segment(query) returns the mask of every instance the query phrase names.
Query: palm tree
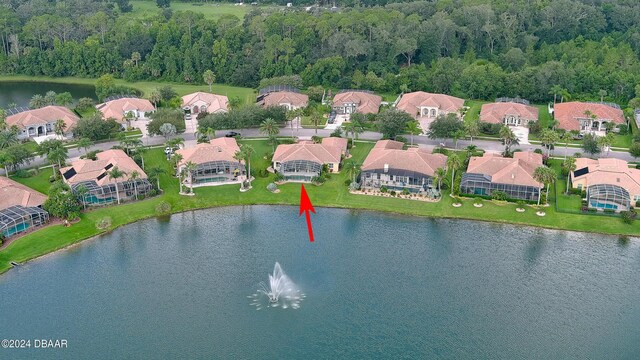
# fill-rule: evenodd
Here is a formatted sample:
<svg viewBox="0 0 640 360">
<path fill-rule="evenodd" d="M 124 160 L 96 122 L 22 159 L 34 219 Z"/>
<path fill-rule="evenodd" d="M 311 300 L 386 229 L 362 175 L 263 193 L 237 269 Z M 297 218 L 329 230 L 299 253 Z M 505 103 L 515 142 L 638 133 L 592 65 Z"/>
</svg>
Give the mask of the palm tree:
<svg viewBox="0 0 640 360">
<path fill-rule="evenodd" d="M 419 122 L 414 120 L 415 121 L 409 121 L 407 124 L 407 131 L 410 135 L 411 143 L 412 146 L 413 144 L 414 135 L 418 135 L 422 133 L 422 130 L 420 126 Z"/>
<path fill-rule="evenodd" d="M 356 181 L 356 177 L 359 171 L 361 166 L 354 161 L 352 160 L 348 160 L 350 161 L 345 162 L 343 169 L 345 170 L 348 176 L 352 179 L 352 183 Z"/>
<path fill-rule="evenodd" d="M 215 82 L 216 78 L 215 74 L 210 70 L 205 70 L 205 72 L 203 74 L 203 79 L 209 86 L 209 90 L 211 93 L 212 89 L 212 84 Z"/>
<path fill-rule="evenodd" d="M 141 175 L 140 174 L 137 170 L 135 170 L 131 172 L 129 176 L 130 181 L 133 182 L 134 188 L 134 195 L 136 200 L 138 200 L 137 180 L 138 179 L 139 179 Z"/>
<path fill-rule="evenodd" d="M 467 153 L 467 157 L 471 157 L 478 149 L 479 148 L 475 145 L 468 145 L 465 149 Z"/>
<path fill-rule="evenodd" d="M 505 147 L 505 151 L 506 153 L 510 153 L 510 147 L 513 145 L 518 143 L 518 141 L 517 137 L 509 127 L 505 125 L 500 129 L 499 134 L 500 138 L 503 140 Z"/>
<path fill-rule="evenodd" d="M 143 146 L 142 141 L 139 141 L 141 142 L 135 144 L 134 147 L 134 151 L 136 155 L 140 156 L 142 168 L 144 170 L 145 168 L 144 155 L 148 149 L 147 148 Z"/>
<path fill-rule="evenodd" d="M 132 111 L 127 111 L 124 115 L 122 120 L 126 122 L 127 124 L 127 128 L 128 130 L 131 126 L 131 120 L 135 119 L 134 118 L 134 115 Z"/>
<path fill-rule="evenodd" d="M 533 176 L 536 181 L 544 185 L 545 184 L 547 185 L 546 194 L 546 200 L 548 203 L 548 197 L 549 187 L 551 183 L 555 181 L 556 177 L 556 173 L 550 168 L 545 166 L 541 166 L 536 168 Z M 540 206 L 540 195 L 539 193 L 538 204 Z"/>
<path fill-rule="evenodd" d="M 162 97 L 159 91 L 157 90 L 155 90 L 151 92 L 149 96 L 149 101 L 151 101 L 154 105 L 154 107 L 157 107 L 159 102 L 161 101 Z"/>
<path fill-rule="evenodd" d="M 554 98 L 554 106 L 555 106 L 557 99 L 557 95 L 562 92 L 562 88 L 558 85 L 553 85 L 550 90 L 549 93 L 549 94 L 553 94 Z"/>
<path fill-rule="evenodd" d="M 89 150 L 94 144 L 90 139 L 85 137 L 78 140 L 77 144 L 76 144 L 78 148 L 80 148 L 84 149 L 85 155 L 87 154 Z"/>
<path fill-rule="evenodd" d="M 543 145 L 546 149 L 548 157 L 550 154 L 551 148 L 558 140 L 558 135 L 555 131 L 548 129 L 543 129 L 540 135 L 540 139 Z"/>
<path fill-rule="evenodd" d="M 454 141 L 454 146 L 456 150 L 457 148 L 457 144 L 459 140 L 460 139 L 465 137 L 466 136 L 466 132 L 463 130 L 456 130 L 452 135 L 452 137 Z"/>
<path fill-rule="evenodd" d="M 215 139 L 216 133 L 215 129 L 211 127 L 207 127 L 203 134 L 210 140 L 211 140 Z"/>
<path fill-rule="evenodd" d="M 448 157 L 447 162 L 447 166 L 450 170 L 452 175 L 451 187 L 451 191 L 453 194 L 455 181 L 455 174 L 456 170 L 460 168 L 462 164 L 460 158 L 455 154 L 453 154 Z"/>
<path fill-rule="evenodd" d="M 473 138 L 479 136 L 480 132 L 478 121 L 470 121 L 465 124 L 465 131 L 466 135 L 470 137 L 470 141 L 473 142 Z"/>
<path fill-rule="evenodd" d="M 438 192 L 439 191 L 441 191 L 441 187 L 442 181 L 446 176 L 446 170 L 443 168 L 437 168 L 434 174 L 433 182 L 437 183 Z"/>
<path fill-rule="evenodd" d="M 84 184 L 80 184 L 75 188 L 74 192 L 76 196 L 82 200 L 83 209 L 86 210 L 86 200 L 85 198 L 88 193 L 88 189 Z"/>
<path fill-rule="evenodd" d="M 247 165 L 247 181 L 249 182 L 249 186 L 251 186 L 251 164 L 250 160 L 252 155 L 255 151 L 253 147 L 251 145 L 245 144 L 243 144 L 241 150 L 236 152 L 234 155 L 234 159 L 238 160 L 239 161 L 244 160 Z"/>
<path fill-rule="evenodd" d="M 50 149 L 47 155 L 47 159 L 52 166 L 53 172 L 54 177 L 56 174 L 55 164 L 58 164 L 58 168 L 60 169 L 62 163 L 66 161 L 68 154 L 67 150 L 64 146 L 61 146 Z"/>
<path fill-rule="evenodd" d="M 120 198 L 118 184 L 117 180 L 127 175 L 126 174 L 125 172 L 120 170 L 117 166 L 115 166 L 108 172 L 109 176 L 110 181 L 111 180 L 115 180 L 115 184 L 117 200 L 117 203 L 120 204 Z"/>
<path fill-rule="evenodd" d="M 607 91 L 603 89 L 600 89 L 598 93 L 600 97 L 600 101 L 602 102 L 604 101 L 604 97 L 607 96 Z"/>
<path fill-rule="evenodd" d="M 160 167 L 151 167 L 147 172 L 148 177 L 151 178 L 155 178 L 157 183 L 157 187 L 159 191 L 161 191 L 160 182 L 160 175 L 165 174 L 167 173 L 165 169 Z"/>
<path fill-rule="evenodd" d="M 54 126 L 54 130 L 55 134 L 59 136 L 63 136 L 66 128 L 67 126 L 64 120 L 62 119 L 57 119 L 55 122 Z"/>
<path fill-rule="evenodd" d="M 608 157 L 610 151 L 610 147 L 612 146 L 614 140 L 614 136 L 613 133 L 609 133 L 604 136 L 598 138 L 598 142 L 601 148 L 606 148 L 607 150 L 607 155 Z"/>
<path fill-rule="evenodd" d="M 178 166 L 181 162 L 183 160 L 183 156 L 181 154 L 177 153 L 175 153 L 171 158 L 171 162 L 172 166 L 176 169 L 176 171 L 178 170 Z"/>
<path fill-rule="evenodd" d="M 191 161 L 189 161 L 184 165 L 184 169 L 187 173 L 188 179 L 189 179 L 189 183 L 190 193 L 193 193 L 193 172 L 197 170 L 197 165 Z"/>
<path fill-rule="evenodd" d="M 4 149 L 16 144 L 20 143 L 16 132 L 9 130 L 11 129 L 8 129 L 0 131 L 0 149 Z"/>
<path fill-rule="evenodd" d="M 319 123 L 322 121 L 323 117 L 322 113 L 317 109 L 316 109 L 311 113 L 310 118 L 311 122 L 314 124 L 315 128 L 315 132 L 317 135 L 318 127 Z"/>
<path fill-rule="evenodd" d="M 276 141 L 271 140 L 275 138 L 278 133 L 279 135 L 280 130 L 277 123 L 272 119 L 271 118 L 267 118 L 261 123 L 259 128 L 259 132 L 267 135 L 273 144 L 273 148 L 274 152 L 275 150 Z"/>
<path fill-rule="evenodd" d="M 575 170 L 576 170 L 576 159 L 573 157 L 569 157 L 564 160 L 563 165 L 564 168 L 567 172 L 567 184 L 565 194 L 568 194 L 569 190 L 571 173 Z"/>
</svg>

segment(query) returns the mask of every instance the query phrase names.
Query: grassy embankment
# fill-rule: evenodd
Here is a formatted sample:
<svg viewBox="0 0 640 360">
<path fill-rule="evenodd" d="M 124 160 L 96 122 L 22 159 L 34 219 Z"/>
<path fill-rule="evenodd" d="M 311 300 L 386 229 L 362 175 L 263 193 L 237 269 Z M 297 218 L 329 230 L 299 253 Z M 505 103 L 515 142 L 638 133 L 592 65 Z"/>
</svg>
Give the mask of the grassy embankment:
<svg viewBox="0 0 640 360">
<path fill-rule="evenodd" d="M 253 189 L 245 193 L 238 192 L 239 185 L 195 188 L 196 197 L 178 196 L 178 180 L 170 175 L 161 175 L 161 184 L 165 194 L 146 200 L 98 209 L 82 214 L 80 222 L 67 228 L 56 224 L 28 234 L 14 242 L 0 252 L 0 273 L 10 269 L 10 261 L 22 262 L 57 250 L 104 232 L 96 229 L 95 223 L 106 216 L 112 219 L 111 229 L 142 219 L 156 217 L 155 208 L 162 201 L 169 202 L 172 212 L 222 206 L 264 204 L 298 205 L 300 184 L 286 184 L 279 187 L 282 192 L 275 194 L 266 190 L 267 184 L 273 181 L 273 174 L 266 178 L 257 178 L 253 183 Z M 640 235 L 640 221 L 630 225 L 624 224 L 619 218 L 560 213 L 556 213 L 553 204 L 546 209 L 547 214 L 543 217 L 536 216 L 534 208 L 527 207 L 526 213 L 516 213 L 515 204 L 500 202 L 485 201 L 483 208 L 474 208 L 472 199 L 463 199 L 463 206 L 459 208 L 452 207 L 452 199 L 445 195 L 440 202 L 432 203 L 403 199 L 350 194 L 345 185 L 346 173 L 334 175 L 322 186 L 306 185 L 307 191 L 315 206 L 374 210 L 411 215 L 482 220 L 578 231 L 595 231 L 610 234 Z M 241 143 L 249 143 L 257 150 L 252 158 L 252 170 L 255 174 L 269 165 L 264 156 L 273 149 L 263 140 L 242 140 Z M 147 167 L 162 166 L 170 173 L 170 167 L 161 149 L 153 149 L 144 154 Z M 44 170 L 36 177 L 16 180 L 41 191 L 47 191 L 49 171 Z M 354 161 L 361 163 L 372 147 L 373 143 L 359 141 L 352 151 Z M 550 196 L 552 201 L 556 198 L 552 189 Z M 318 208 L 318 216 L 322 216 L 322 209 Z"/>
</svg>

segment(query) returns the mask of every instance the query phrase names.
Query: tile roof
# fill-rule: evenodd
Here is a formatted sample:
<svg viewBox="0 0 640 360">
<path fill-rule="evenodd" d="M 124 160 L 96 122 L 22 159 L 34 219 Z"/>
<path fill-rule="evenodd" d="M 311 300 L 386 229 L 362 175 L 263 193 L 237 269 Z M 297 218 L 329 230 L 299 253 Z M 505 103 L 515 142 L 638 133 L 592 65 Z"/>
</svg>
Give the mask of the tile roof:
<svg viewBox="0 0 640 360">
<path fill-rule="evenodd" d="M 496 102 L 482 105 L 480 116 L 480 121 L 491 123 L 503 123 L 505 115 L 514 115 L 525 121 L 538 121 L 538 108 L 532 106 L 511 102 Z"/>
<path fill-rule="evenodd" d="M 148 177 L 141 168 L 137 165 L 133 159 L 126 155 L 124 151 L 117 149 L 103 151 L 96 154 L 97 160 L 81 159 L 73 162 L 71 166 L 60 169 L 61 174 L 63 174 L 64 181 L 69 185 L 87 181 L 95 181 L 98 186 L 123 182 L 129 180 L 131 172 L 138 171 L 140 180 Z M 108 175 L 109 170 L 117 166 L 120 171 L 127 173 L 122 177 L 117 179 L 111 179 Z M 71 171 L 72 176 L 64 177 L 66 172 Z"/>
<path fill-rule="evenodd" d="M 196 164 L 201 164 L 214 161 L 221 161 L 238 162 L 234 157 L 235 153 L 240 150 L 235 138 L 222 137 L 213 139 L 208 143 L 204 143 L 198 144 L 194 147 L 179 150 L 175 152 L 183 156 L 183 158 L 178 166 L 182 166 L 190 161 Z"/>
<path fill-rule="evenodd" d="M 633 168 L 629 168 L 627 162 L 623 160 L 612 158 L 601 158 L 596 160 L 587 158 L 576 158 L 576 169 L 572 175 L 573 181 L 586 180 L 586 186 L 604 184 L 617 185 L 627 190 L 632 195 L 640 195 L 640 170 Z M 587 167 L 588 172 L 580 171 L 581 175 L 575 177 L 575 173 Z"/>
<path fill-rule="evenodd" d="M 24 207 L 34 207 L 41 206 L 47 198 L 47 196 L 28 187 L 5 177 L 0 177 L 0 210 L 2 210 L 16 205 L 20 205 Z"/>
<path fill-rule="evenodd" d="M 303 142 L 293 144 L 283 144 L 278 146 L 273 156 L 273 161 L 282 163 L 287 161 L 302 160 L 310 161 L 323 164 L 330 163 L 339 163 L 343 152 L 341 147 L 327 145 L 326 143 L 318 144 Z"/>
<path fill-rule="evenodd" d="M 586 111 L 589 111 L 598 117 L 596 119 L 611 121 L 617 124 L 621 124 L 625 122 L 622 110 L 603 104 L 597 103 L 575 102 L 567 102 L 563 103 L 556 103 L 554 107 L 554 116 L 558 123 L 560 128 L 567 130 L 580 130 L 580 124 L 578 119 L 582 119 L 587 118 Z"/>
<path fill-rule="evenodd" d="M 123 119 L 125 112 L 135 110 L 147 112 L 154 111 L 155 109 L 152 103 L 148 99 L 130 98 L 120 98 L 96 105 L 96 107 L 103 115 L 104 119 L 113 118 L 119 122 L 123 122 Z"/>
<path fill-rule="evenodd" d="M 24 129 L 30 126 L 45 125 L 43 124 L 54 122 L 59 119 L 61 119 L 65 121 L 67 131 L 75 127 L 79 119 L 77 115 L 67 108 L 62 106 L 45 106 L 45 107 L 22 112 L 6 117 L 6 124 L 9 126 L 16 126 L 21 129 Z"/>
<path fill-rule="evenodd" d="M 330 137 L 326 138 L 322 138 L 322 144 L 329 147 L 337 147 L 341 149 L 342 154 L 345 154 L 347 150 L 348 144 L 348 139 L 344 138 L 336 137 Z"/>
<path fill-rule="evenodd" d="M 281 105 L 290 104 L 295 107 L 306 107 L 308 104 L 308 96 L 305 94 L 287 91 L 279 91 L 275 92 L 271 92 L 265 95 L 259 105 L 266 107 L 273 106 Z"/>
<path fill-rule="evenodd" d="M 491 177 L 492 183 L 522 185 L 538 187 L 543 185 L 536 181 L 533 176 L 535 169 L 543 165 L 542 160 L 542 155 L 531 152 L 515 152 L 513 158 L 506 158 L 496 154 L 486 153 L 481 157 L 471 157 L 468 166 L 467 173 L 483 174 Z"/>
<path fill-rule="evenodd" d="M 343 106 L 348 103 L 353 103 L 357 104 L 357 112 L 363 114 L 374 113 L 378 113 L 381 104 L 382 98 L 381 96 L 366 92 L 362 91 L 348 91 L 344 92 L 341 92 L 335 95 L 333 101 L 333 106 Z"/>
<path fill-rule="evenodd" d="M 188 106 L 190 107 L 195 105 L 198 101 L 204 102 L 207 106 L 207 113 L 214 113 L 222 111 L 227 113 L 228 109 L 228 100 L 227 96 L 203 92 L 195 92 L 182 97 L 182 107 Z"/>
<path fill-rule="evenodd" d="M 393 170 L 401 170 L 415 172 L 429 176 L 433 176 L 437 168 L 446 168 L 447 155 L 439 154 L 433 154 L 421 148 L 411 148 L 407 150 L 402 149 L 403 143 L 389 140 L 383 140 L 377 142 L 366 158 L 361 168 L 364 171 L 380 170 L 386 167 Z"/>
<path fill-rule="evenodd" d="M 401 98 L 396 107 L 414 116 L 419 114 L 420 107 L 435 107 L 442 111 L 450 113 L 458 112 L 464 105 L 464 99 L 459 98 L 443 94 L 434 94 L 421 91 L 406 93 Z"/>
</svg>

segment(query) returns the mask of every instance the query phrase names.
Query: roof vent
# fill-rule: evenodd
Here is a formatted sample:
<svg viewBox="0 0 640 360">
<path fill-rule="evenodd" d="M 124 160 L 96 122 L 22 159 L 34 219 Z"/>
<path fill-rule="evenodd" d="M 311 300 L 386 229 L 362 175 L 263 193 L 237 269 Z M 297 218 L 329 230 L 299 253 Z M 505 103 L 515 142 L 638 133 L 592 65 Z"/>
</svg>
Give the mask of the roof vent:
<svg viewBox="0 0 640 360">
<path fill-rule="evenodd" d="M 616 182 L 620 183 L 618 182 L 620 182 L 620 178 L 616 178 Z"/>
<path fill-rule="evenodd" d="M 384 173 L 388 173 L 389 169 L 389 164 L 386 164 L 385 162 L 384 167 Z"/>
</svg>

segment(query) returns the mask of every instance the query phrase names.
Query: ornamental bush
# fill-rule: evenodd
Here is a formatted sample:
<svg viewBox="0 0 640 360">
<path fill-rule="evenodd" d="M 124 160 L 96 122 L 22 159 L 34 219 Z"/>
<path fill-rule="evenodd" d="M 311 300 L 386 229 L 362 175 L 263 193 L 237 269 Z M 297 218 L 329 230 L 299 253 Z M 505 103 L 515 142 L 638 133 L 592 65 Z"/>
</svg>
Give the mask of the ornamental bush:
<svg viewBox="0 0 640 360">
<path fill-rule="evenodd" d="M 273 193 L 274 192 L 278 189 L 276 184 L 274 183 L 269 183 L 267 186 L 267 190 Z"/>
<path fill-rule="evenodd" d="M 156 215 L 160 216 L 167 215 L 171 212 L 171 206 L 168 202 L 164 201 L 161 201 L 156 207 L 155 209 Z"/>
<path fill-rule="evenodd" d="M 96 222 L 96 228 L 99 230 L 105 230 L 108 228 L 112 225 L 112 220 L 111 218 L 107 216 L 102 218 Z"/>
</svg>

